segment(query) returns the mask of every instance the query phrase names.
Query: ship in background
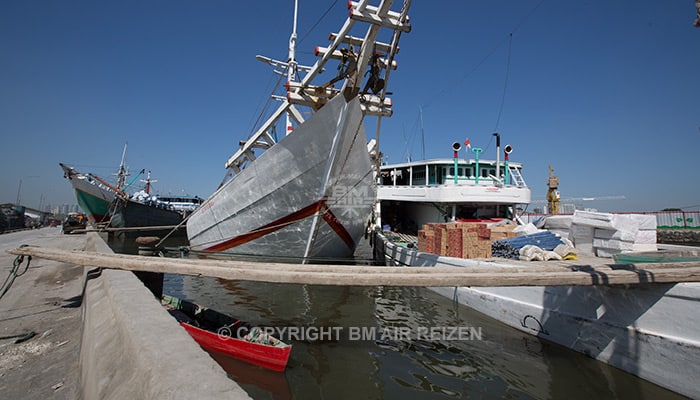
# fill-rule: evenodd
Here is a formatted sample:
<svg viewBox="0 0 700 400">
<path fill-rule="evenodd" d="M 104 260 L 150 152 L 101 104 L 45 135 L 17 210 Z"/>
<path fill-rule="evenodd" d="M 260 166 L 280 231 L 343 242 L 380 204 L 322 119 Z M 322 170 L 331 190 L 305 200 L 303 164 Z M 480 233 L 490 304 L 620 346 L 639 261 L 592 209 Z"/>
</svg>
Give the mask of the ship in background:
<svg viewBox="0 0 700 400">
<path fill-rule="evenodd" d="M 126 184 L 127 170 L 125 164 L 127 146 L 125 143 L 119 168 L 117 174 L 117 181 L 114 186 L 103 179 L 93 174 L 81 172 L 70 166 L 63 163 L 58 163 L 64 172 L 64 177 L 68 179 L 75 193 L 77 201 L 80 207 L 86 214 L 90 223 L 94 226 L 103 226 L 109 223 L 111 216 L 110 207 L 119 194 L 124 197 L 126 196 L 124 190 L 128 187 Z"/>
<path fill-rule="evenodd" d="M 161 231 L 151 231 L 151 234 L 168 234 L 173 227 L 181 224 L 185 219 L 204 200 L 196 196 L 158 196 L 150 193 L 151 182 L 156 182 L 150 178 L 150 170 L 145 181 L 145 189 L 129 195 L 126 190 L 146 171 L 142 169 L 129 183 L 125 182 L 128 174 L 125 164 L 126 146 L 125 145 L 115 184 L 111 184 L 105 180 L 94 174 L 81 172 L 63 163 L 59 163 L 64 172 L 64 177 L 69 180 L 74 190 L 79 205 L 86 215 L 91 225 L 102 228 L 134 228 L 133 232 L 137 235 L 141 233 L 135 228 L 163 227 Z"/>
</svg>

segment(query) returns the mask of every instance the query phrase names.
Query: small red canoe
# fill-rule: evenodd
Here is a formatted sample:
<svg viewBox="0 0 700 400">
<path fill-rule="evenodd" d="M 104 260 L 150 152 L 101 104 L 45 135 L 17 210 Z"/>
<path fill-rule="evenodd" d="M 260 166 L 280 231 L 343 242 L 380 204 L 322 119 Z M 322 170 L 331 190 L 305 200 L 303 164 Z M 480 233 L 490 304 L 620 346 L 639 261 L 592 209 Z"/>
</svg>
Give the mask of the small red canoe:
<svg viewBox="0 0 700 400">
<path fill-rule="evenodd" d="M 162 299 L 162 304 L 180 323 L 196 342 L 206 350 L 214 351 L 275 371 L 283 371 L 286 367 L 291 352 L 292 346 L 266 333 L 258 327 L 252 327 L 247 323 L 207 308 L 165 294 Z"/>
</svg>

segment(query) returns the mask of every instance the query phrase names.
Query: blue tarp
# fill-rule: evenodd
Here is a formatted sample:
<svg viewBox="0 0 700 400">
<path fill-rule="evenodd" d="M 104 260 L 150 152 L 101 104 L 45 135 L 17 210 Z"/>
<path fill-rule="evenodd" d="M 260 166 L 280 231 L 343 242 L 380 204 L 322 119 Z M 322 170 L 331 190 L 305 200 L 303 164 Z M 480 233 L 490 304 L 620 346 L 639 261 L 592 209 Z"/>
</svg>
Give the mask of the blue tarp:
<svg viewBox="0 0 700 400">
<path fill-rule="evenodd" d="M 534 245 L 544 250 L 549 251 L 553 250 L 559 245 L 564 243 L 558 235 L 548 231 L 544 231 L 508 239 L 499 240 L 492 243 L 492 255 L 495 257 L 511 258 L 515 259 L 519 258 L 519 252 L 521 248 L 527 245 Z"/>
</svg>

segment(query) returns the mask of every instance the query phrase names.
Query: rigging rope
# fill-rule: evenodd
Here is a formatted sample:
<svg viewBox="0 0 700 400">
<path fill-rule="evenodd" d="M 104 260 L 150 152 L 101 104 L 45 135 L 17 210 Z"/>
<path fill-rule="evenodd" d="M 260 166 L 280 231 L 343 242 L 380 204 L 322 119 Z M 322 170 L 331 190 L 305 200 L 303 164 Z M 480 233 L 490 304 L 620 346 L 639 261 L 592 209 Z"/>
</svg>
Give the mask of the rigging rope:
<svg viewBox="0 0 700 400">
<path fill-rule="evenodd" d="M 304 41 L 308 36 L 318 25 L 326 16 L 336 4 L 339 0 L 335 0 L 330 6 L 316 22 L 304 35 L 299 41 L 298 43 L 300 43 Z"/>
<path fill-rule="evenodd" d="M 495 126 L 493 131 L 497 131 L 500 120 L 502 113 L 506 95 L 509 77 L 510 65 L 511 61 L 512 41 L 512 31 L 509 36 L 509 41 L 507 58 L 506 71 L 504 86 L 501 101 L 497 118 Z"/>
<path fill-rule="evenodd" d="M 465 80 L 478 70 L 479 70 L 484 63 L 505 43 L 508 38 L 512 39 L 512 35 L 521 28 L 524 24 L 539 8 L 543 4 L 545 0 L 541 0 L 536 6 L 531 9 L 529 13 L 524 16 L 514 27 L 509 33 L 510 34 L 497 43 L 492 50 L 487 53 L 476 65 L 459 79 L 459 84 L 455 85 L 446 86 L 441 90 L 431 97 L 427 104 L 423 105 L 424 109 L 430 106 L 434 100 L 439 98 L 461 86 Z M 510 56 L 510 49 L 509 51 L 509 58 Z"/>
<path fill-rule="evenodd" d="M 265 103 L 257 118 L 253 124 L 249 138 L 258 128 L 259 124 L 266 113 L 273 99 L 271 95 L 268 95 Z M 281 81 L 285 78 L 285 74 L 280 74 L 276 82 L 272 87 L 271 91 L 274 95 L 275 88 L 279 87 Z"/>
</svg>

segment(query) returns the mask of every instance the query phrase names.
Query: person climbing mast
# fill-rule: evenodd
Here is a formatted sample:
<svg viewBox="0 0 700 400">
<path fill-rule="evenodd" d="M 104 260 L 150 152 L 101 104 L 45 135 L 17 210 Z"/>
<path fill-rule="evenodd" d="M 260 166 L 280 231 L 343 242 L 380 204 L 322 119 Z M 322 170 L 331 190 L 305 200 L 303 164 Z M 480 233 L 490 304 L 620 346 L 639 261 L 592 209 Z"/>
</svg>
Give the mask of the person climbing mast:
<svg viewBox="0 0 700 400">
<path fill-rule="evenodd" d="M 326 83 L 316 88 L 316 93 L 323 93 L 326 89 L 342 79 L 348 78 L 352 82 L 354 82 L 356 70 L 357 70 L 357 56 L 352 47 L 340 49 L 341 55 L 342 53 L 341 61 L 338 67 L 338 75 Z"/>
<path fill-rule="evenodd" d="M 364 96 L 370 89 L 375 96 L 383 89 L 384 85 L 384 80 L 380 78 L 381 66 L 381 62 L 380 58 L 382 55 L 378 53 L 374 53 L 371 57 L 369 64 L 370 68 L 365 74 L 369 73 L 370 75 L 361 93 Z"/>
</svg>

